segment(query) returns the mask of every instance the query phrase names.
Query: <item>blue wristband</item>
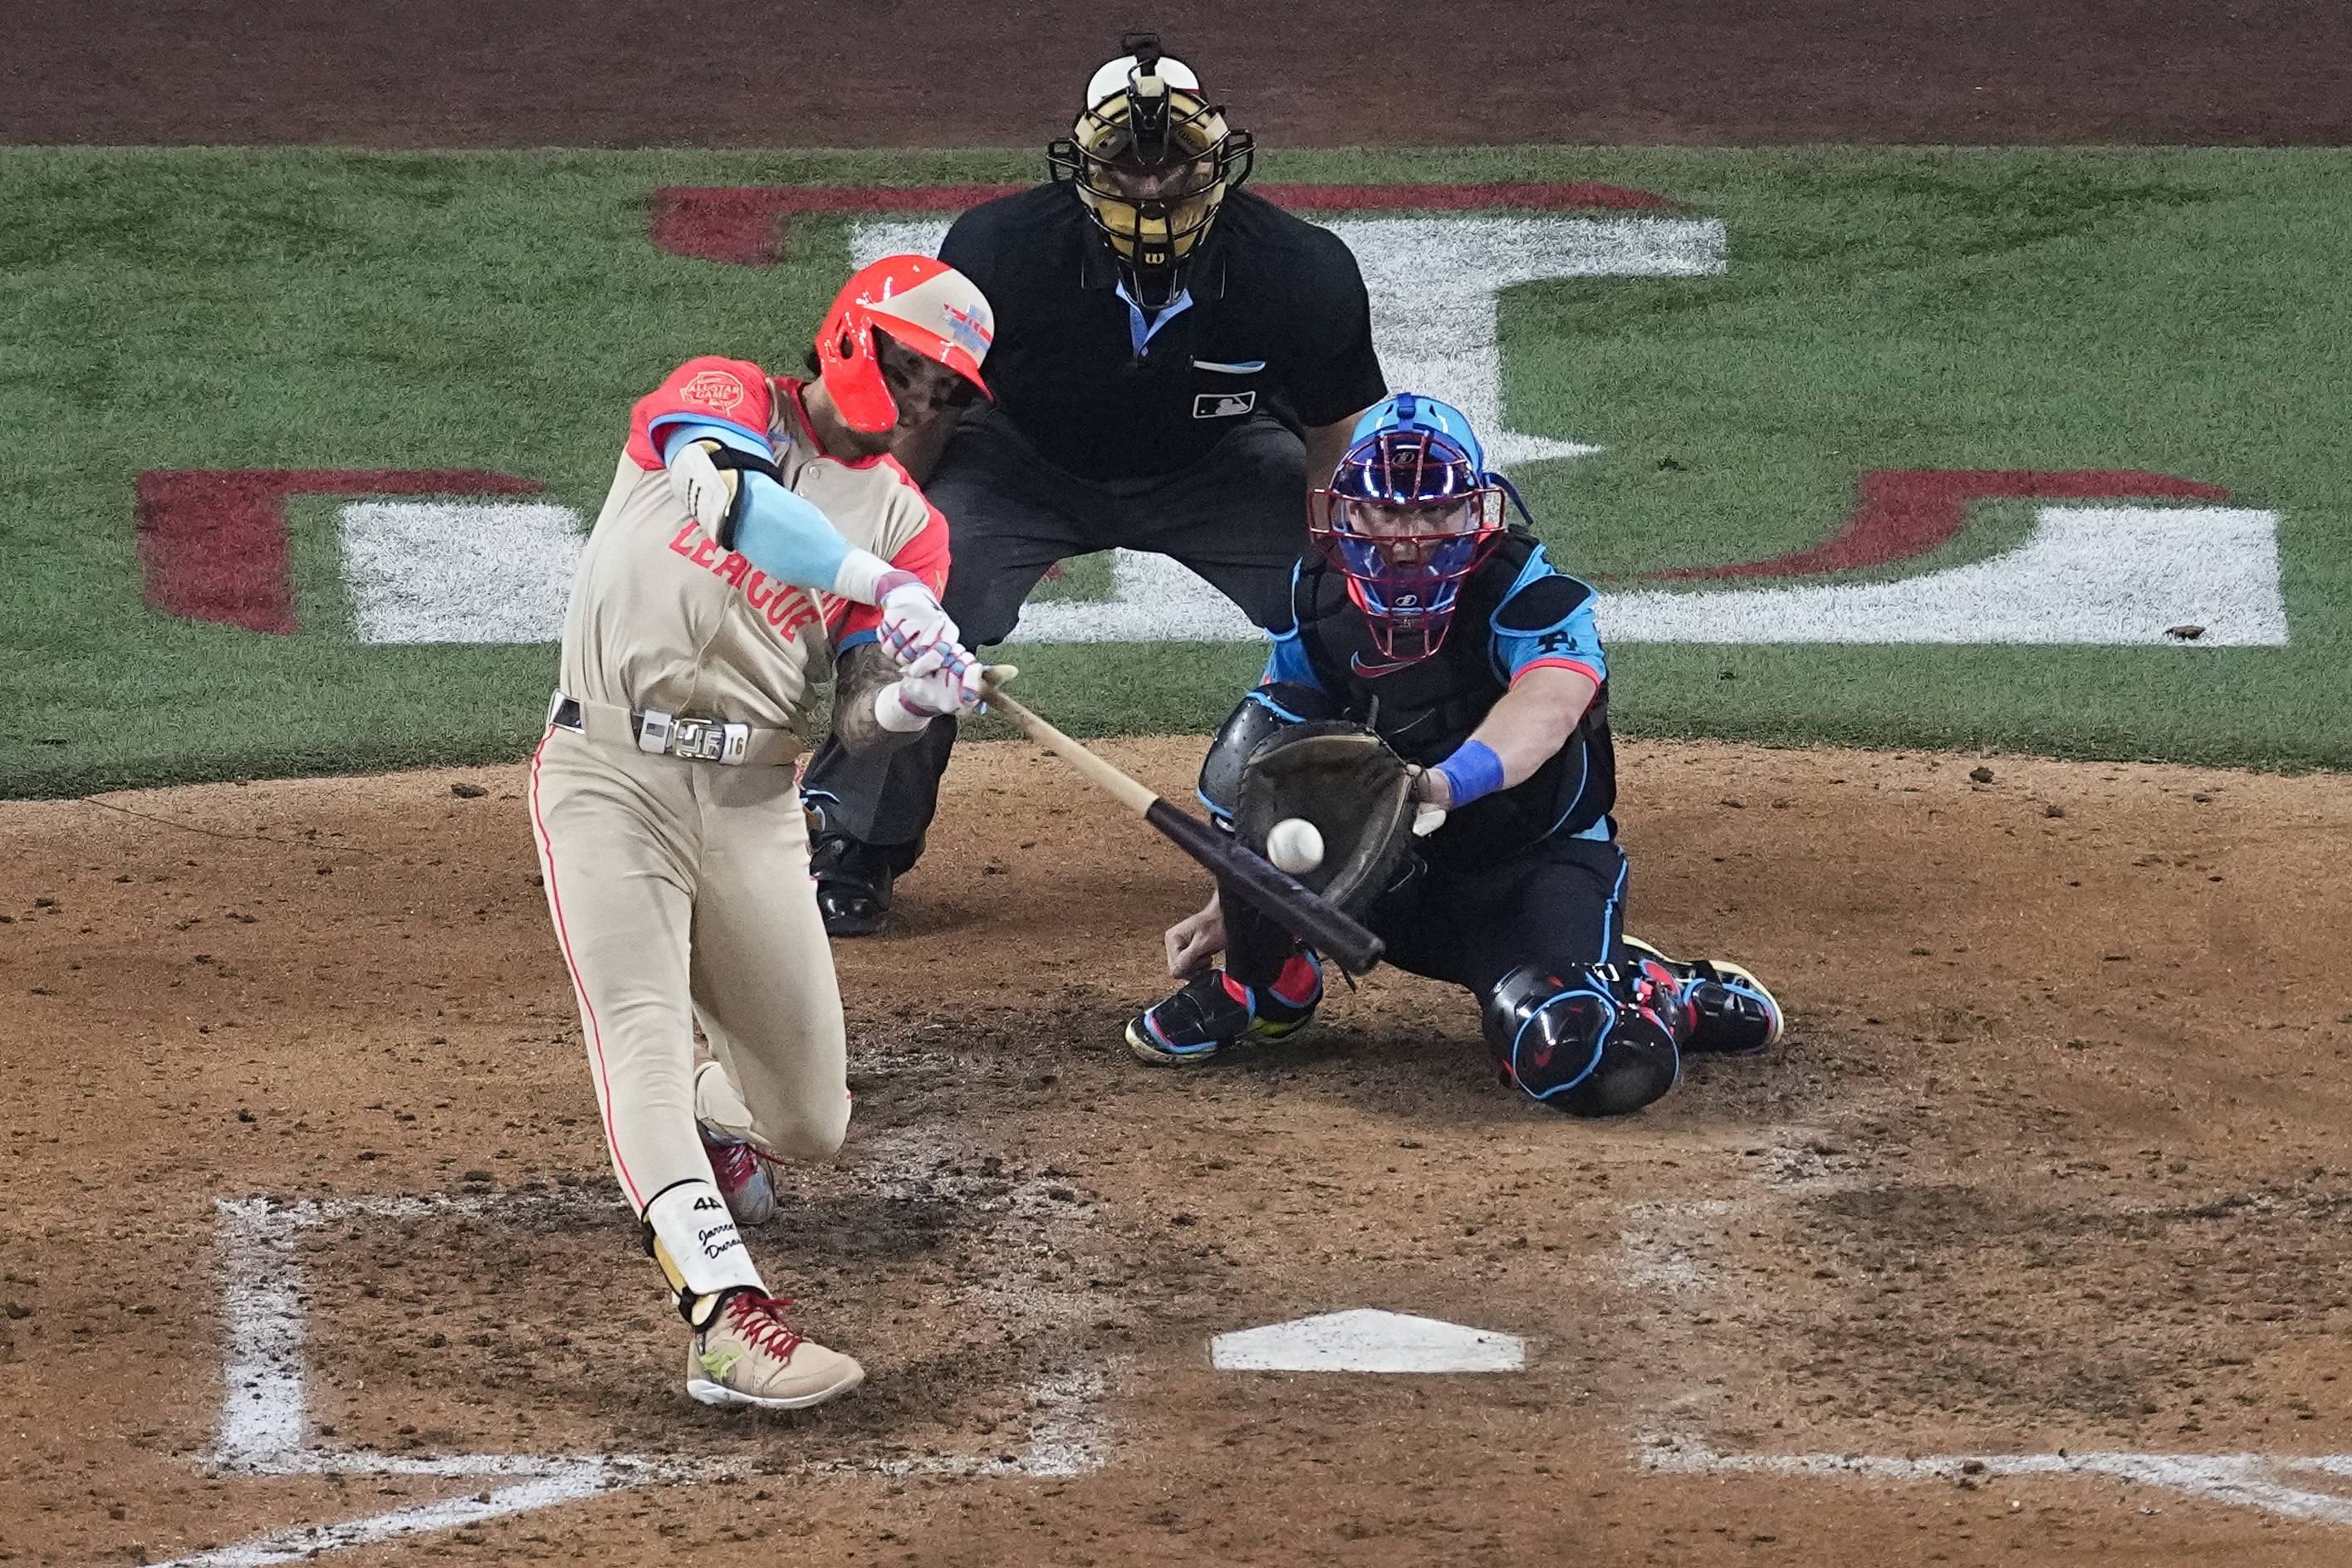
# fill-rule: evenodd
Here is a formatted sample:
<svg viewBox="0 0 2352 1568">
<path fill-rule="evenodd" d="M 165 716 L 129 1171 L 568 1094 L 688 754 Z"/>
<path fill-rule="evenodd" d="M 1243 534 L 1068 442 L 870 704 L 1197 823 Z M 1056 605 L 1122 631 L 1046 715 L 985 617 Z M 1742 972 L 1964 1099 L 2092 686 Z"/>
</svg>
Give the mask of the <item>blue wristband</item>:
<svg viewBox="0 0 2352 1568">
<path fill-rule="evenodd" d="M 1448 808 L 1457 810 L 1484 796 L 1504 788 L 1505 771 L 1499 756 L 1485 743 L 1472 738 L 1463 742 L 1447 760 L 1433 770 L 1447 779 L 1451 797 Z"/>
</svg>

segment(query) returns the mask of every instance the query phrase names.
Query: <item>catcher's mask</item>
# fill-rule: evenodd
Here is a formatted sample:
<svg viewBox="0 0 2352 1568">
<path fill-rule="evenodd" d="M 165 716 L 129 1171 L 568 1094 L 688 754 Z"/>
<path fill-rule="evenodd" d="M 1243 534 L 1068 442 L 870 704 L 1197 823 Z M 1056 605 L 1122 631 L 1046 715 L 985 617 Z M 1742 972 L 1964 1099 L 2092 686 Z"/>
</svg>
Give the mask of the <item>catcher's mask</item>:
<svg viewBox="0 0 2352 1568">
<path fill-rule="evenodd" d="M 838 294 L 815 339 L 814 353 L 821 380 L 846 424 L 868 435 L 888 431 L 898 423 L 900 411 L 877 340 L 878 336 L 954 372 L 961 379 L 960 398 L 987 392 L 980 368 L 993 339 L 992 311 L 982 291 L 961 272 L 934 258 L 911 254 L 883 258 L 856 273 Z"/>
<path fill-rule="evenodd" d="M 1484 468 L 1482 448 L 1462 413 L 1437 400 L 1401 393 L 1367 411 L 1328 486 L 1309 492 L 1309 531 L 1322 553 L 1347 579 L 1351 598 L 1366 617 L 1372 640 L 1383 657 L 1402 665 L 1436 653 L 1450 626 L 1460 584 L 1478 566 L 1503 534 L 1507 483 Z"/>
<path fill-rule="evenodd" d="M 1053 178 L 1072 187 L 1106 239 L 1136 304 L 1156 310 L 1181 292 L 1188 262 L 1207 236 L 1224 195 L 1246 179 L 1254 160 L 1253 137 L 1228 126 L 1222 106 L 1207 102 L 1195 73 L 1181 61 L 1161 56 L 1156 33 L 1134 33 L 1121 38 L 1121 54 L 1096 71 L 1070 136 L 1050 143 L 1046 153 Z"/>
</svg>

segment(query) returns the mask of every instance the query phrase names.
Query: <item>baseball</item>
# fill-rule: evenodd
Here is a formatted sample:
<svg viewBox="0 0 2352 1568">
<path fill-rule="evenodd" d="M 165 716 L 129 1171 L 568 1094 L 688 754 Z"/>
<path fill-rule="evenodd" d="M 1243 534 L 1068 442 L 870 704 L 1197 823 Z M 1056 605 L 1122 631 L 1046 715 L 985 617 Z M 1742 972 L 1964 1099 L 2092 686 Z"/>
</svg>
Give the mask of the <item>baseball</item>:
<svg viewBox="0 0 2352 1568">
<path fill-rule="evenodd" d="M 1312 871 L 1321 864 L 1324 855 L 1324 845 L 1321 834 L 1312 821 L 1293 816 L 1277 822 L 1269 832 L 1267 839 L 1268 858 L 1278 868 L 1292 876 Z"/>
</svg>

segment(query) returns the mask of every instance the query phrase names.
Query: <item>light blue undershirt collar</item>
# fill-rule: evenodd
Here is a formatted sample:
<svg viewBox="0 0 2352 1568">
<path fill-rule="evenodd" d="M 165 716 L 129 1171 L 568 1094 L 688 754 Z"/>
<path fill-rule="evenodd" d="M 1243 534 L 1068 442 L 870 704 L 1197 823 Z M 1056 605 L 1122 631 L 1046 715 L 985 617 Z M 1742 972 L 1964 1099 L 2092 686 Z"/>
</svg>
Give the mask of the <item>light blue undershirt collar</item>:
<svg viewBox="0 0 2352 1568">
<path fill-rule="evenodd" d="M 1132 352 L 1137 359 L 1144 356 L 1148 343 L 1156 333 L 1192 303 L 1188 288 L 1181 291 L 1150 319 L 1129 292 L 1123 279 L 1116 286 L 1118 296 L 1129 305 Z"/>
</svg>

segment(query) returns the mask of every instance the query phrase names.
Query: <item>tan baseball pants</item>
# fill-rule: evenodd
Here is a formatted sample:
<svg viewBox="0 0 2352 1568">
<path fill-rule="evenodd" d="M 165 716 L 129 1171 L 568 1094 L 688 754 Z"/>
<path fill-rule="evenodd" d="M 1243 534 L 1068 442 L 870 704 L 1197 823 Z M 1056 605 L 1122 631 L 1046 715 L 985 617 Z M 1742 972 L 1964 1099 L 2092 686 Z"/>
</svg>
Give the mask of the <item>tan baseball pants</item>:
<svg viewBox="0 0 2352 1568">
<path fill-rule="evenodd" d="M 697 1116 L 782 1158 L 824 1158 L 840 1147 L 849 1117 L 844 1021 L 832 956 L 810 878 L 805 823 L 791 767 L 724 765 L 653 755 L 551 727 L 533 760 L 530 793 L 534 831 L 554 925 L 582 1011 L 584 1041 L 613 1163 L 624 1193 L 640 1215 L 657 1194 L 681 1181 L 711 1179 L 697 1131 Z M 696 1080 L 694 1026 L 698 1019 L 719 1065 Z"/>
</svg>

